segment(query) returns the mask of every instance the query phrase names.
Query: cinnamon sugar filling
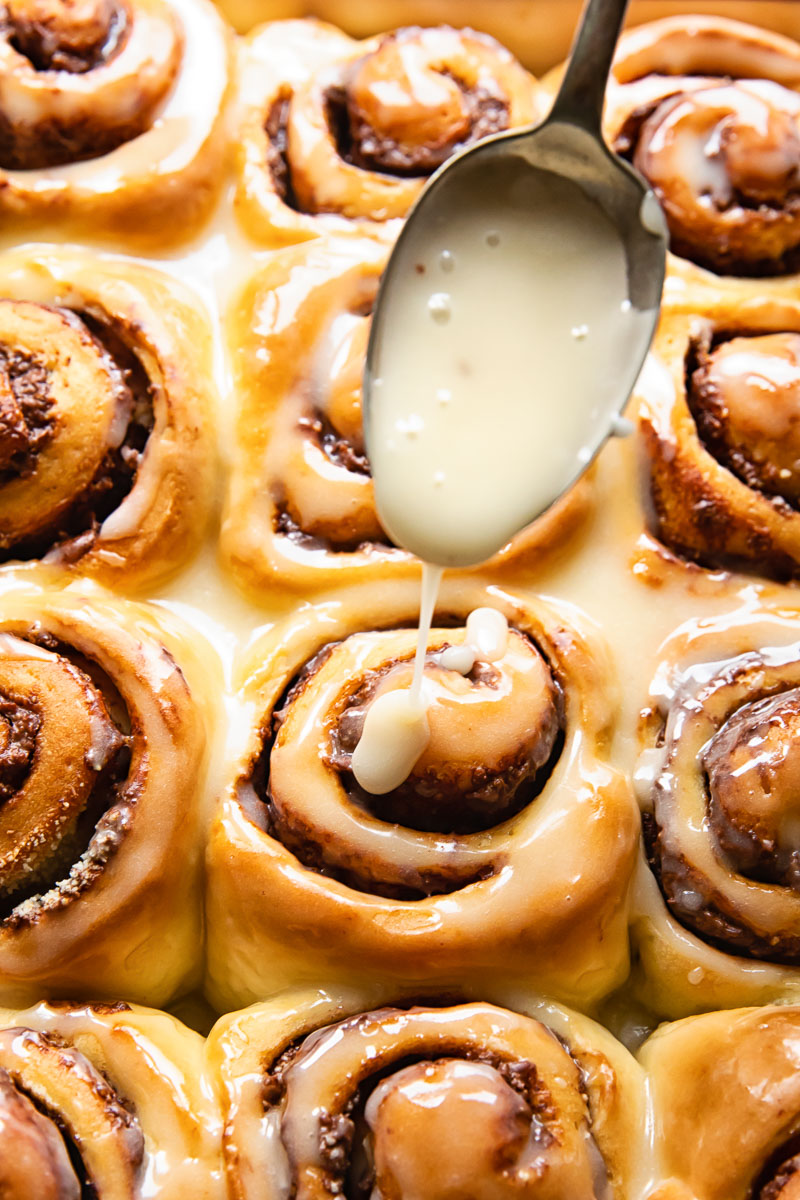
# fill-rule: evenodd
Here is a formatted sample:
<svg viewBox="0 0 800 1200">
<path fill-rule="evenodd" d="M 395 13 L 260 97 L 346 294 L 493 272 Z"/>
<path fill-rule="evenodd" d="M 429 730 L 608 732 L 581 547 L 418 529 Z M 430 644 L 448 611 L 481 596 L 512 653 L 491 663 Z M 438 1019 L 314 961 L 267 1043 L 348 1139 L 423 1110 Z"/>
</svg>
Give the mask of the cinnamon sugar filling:
<svg viewBox="0 0 800 1200">
<path fill-rule="evenodd" d="M 13 631 L 13 635 L 56 656 L 27 695 L 19 687 L 0 679 L 0 921 L 13 928 L 36 922 L 40 913 L 64 907 L 96 880 L 121 845 L 131 821 L 139 784 L 129 774 L 132 747 L 130 721 L 123 698 L 106 672 L 99 665 L 35 626 Z M 85 695 L 89 710 L 89 741 L 83 746 L 78 731 L 72 756 L 61 740 L 60 723 L 77 724 L 72 691 L 64 692 L 59 677 L 66 670 Z M 39 784 L 31 779 L 33 770 L 49 771 L 48 760 L 53 760 L 58 779 L 43 778 L 42 785 L 58 800 L 60 787 L 72 804 L 72 815 L 65 820 L 59 815 L 48 829 L 47 814 L 36 807 Z M 83 784 L 71 779 L 69 766 L 60 771 L 58 762 L 70 763 L 77 753 L 85 758 L 88 779 Z M 40 692 L 45 683 L 53 705 L 70 705 L 53 729 Z M 27 823 L 30 846 L 15 844 L 13 829 Z M 7 830 L 4 808 L 24 805 Z M 7 663 L 14 664 L 16 651 L 12 648 Z"/>
<path fill-rule="evenodd" d="M 434 172 L 450 155 L 480 139 L 510 127 L 510 105 L 499 84 L 495 89 L 488 82 L 473 84 L 443 62 L 432 64 L 429 70 L 452 83 L 458 95 L 431 109 L 423 98 L 414 93 L 414 83 L 407 76 L 401 79 L 401 86 L 408 91 L 410 117 L 394 124 L 372 92 L 407 45 L 419 45 L 422 54 L 430 36 L 420 27 L 406 27 L 386 35 L 374 51 L 350 63 L 322 93 L 327 129 L 342 161 L 357 168 L 403 178 L 422 178 Z M 297 212 L 326 210 L 302 205 L 293 183 L 288 131 L 293 93 L 285 87 L 266 114 L 267 166 L 277 193 L 284 202 Z M 490 48 L 494 44 L 491 38 L 466 30 L 470 37 Z M 445 25 L 439 29 L 456 36 L 458 32 Z M 378 121 L 386 118 L 388 123 L 383 129 Z M 416 137 L 413 125 L 419 126 Z"/>
<path fill-rule="evenodd" d="M 631 112 L 614 138 L 614 148 L 646 177 L 660 199 L 670 229 L 673 252 L 719 274 L 758 276 L 791 274 L 800 267 L 800 102 L 796 94 L 780 85 L 762 81 L 736 80 L 711 74 L 692 80 L 684 90 L 666 88 L 664 96 Z"/>
<path fill-rule="evenodd" d="M 715 458 L 745 484 L 769 497 L 776 506 L 797 510 L 800 506 L 800 333 L 792 332 L 720 331 L 694 340 L 687 353 L 685 372 L 687 402 L 704 445 Z"/>
<path fill-rule="evenodd" d="M 134 486 L 139 466 L 154 424 L 154 387 L 135 348 L 136 331 L 124 329 L 105 312 L 55 309 L 90 341 L 114 392 L 118 415 L 114 422 L 124 421 L 124 436 L 108 447 L 93 478 L 54 519 L 43 518 L 41 527 L 33 534 L 16 541 L 12 535 L 0 536 L 0 561 L 38 559 L 46 556 L 55 561 L 76 562 L 93 547 L 104 519 L 116 510 Z M 58 417 L 50 389 L 51 375 L 43 361 L 15 349 L 0 346 L 0 486 L 16 478 L 30 478 L 35 488 L 38 457 L 53 440 Z M 6 401 L 10 389 L 12 404 Z M 84 402 L 92 404 L 91 395 Z"/>
<path fill-rule="evenodd" d="M 713 839 L 717 857 L 731 874 L 800 893 L 800 740 L 800 689 L 773 686 L 733 711 L 705 746 L 697 770 L 701 772 L 708 837 Z M 754 959 L 795 966 L 800 960 L 800 936 L 787 930 L 776 933 L 760 928 L 756 920 L 746 918 L 732 898 L 725 895 L 682 849 L 681 841 L 670 834 L 668 811 L 678 782 L 668 770 L 656 782 L 652 809 L 641 816 L 647 857 L 672 914 L 680 923 L 720 950 Z"/>
<path fill-rule="evenodd" d="M 72 0 L 66 3 L 55 0 L 6 0 L 6 20 L 10 29 L 9 40 L 16 50 L 27 58 L 38 72 L 64 71 L 73 74 L 83 74 L 109 61 L 119 49 L 126 35 L 129 19 L 127 9 L 111 0 Z"/>
<path fill-rule="evenodd" d="M 360 789 L 351 771 L 352 752 L 360 735 L 367 706 L 377 690 L 397 666 L 407 666 L 407 660 L 392 659 L 365 676 L 346 699 L 329 729 L 329 745 L 323 760 L 351 805 L 378 821 L 425 833 L 461 837 L 489 830 L 527 808 L 543 790 L 558 761 L 564 744 L 564 704 L 562 688 L 546 658 L 527 635 L 517 633 L 526 647 L 544 661 L 549 689 L 530 716 L 526 738 L 495 763 L 469 766 L 443 761 L 439 767 L 421 764 L 404 784 L 384 796 L 374 796 Z M 466 875 L 463 863 L 426 872 L 409 871 L 406 883 L 381 879 L 380 863 L 361 870 L 351 861 L 346 865 L 330 861 L 316 831 L 300 813 L 287 811 L 273 798 L 270 759 L 277 735 L 296 701 L 314 684 L 314 676 L 342 642 L 323 646 L 288 686 L 264 722 L 262 748 L 238 788 L 240 802 L 256 824 L 285 845 L 306 867 L 364 892 L 400 899 L 413 899 L 456 891 L 493 873 L 491 866 Z M 491 690 L 497 686 L 498 671 L 494 665 L 478 663 L 464 681 L 466 687 Z M 434 666 L 437 655 L 430 653 L 427 662 Z"/>
</svg>

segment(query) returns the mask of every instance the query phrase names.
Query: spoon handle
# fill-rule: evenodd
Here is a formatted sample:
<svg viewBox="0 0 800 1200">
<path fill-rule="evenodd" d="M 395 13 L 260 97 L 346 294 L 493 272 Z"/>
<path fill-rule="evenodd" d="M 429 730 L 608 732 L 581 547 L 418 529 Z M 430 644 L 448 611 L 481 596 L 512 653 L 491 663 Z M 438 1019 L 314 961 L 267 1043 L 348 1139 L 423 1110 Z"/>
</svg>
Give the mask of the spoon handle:
<svg viewBox="0 0 800 1200">
<path fill-rule="evenodd" d="M 588 0 L 572 48 L 569 62 L 551 113 L 551 119 L 563 120 L 578 124 L 596 133 L 600 131 L 605 89 L 612 60 L 629 0 Z"/>
</svg>

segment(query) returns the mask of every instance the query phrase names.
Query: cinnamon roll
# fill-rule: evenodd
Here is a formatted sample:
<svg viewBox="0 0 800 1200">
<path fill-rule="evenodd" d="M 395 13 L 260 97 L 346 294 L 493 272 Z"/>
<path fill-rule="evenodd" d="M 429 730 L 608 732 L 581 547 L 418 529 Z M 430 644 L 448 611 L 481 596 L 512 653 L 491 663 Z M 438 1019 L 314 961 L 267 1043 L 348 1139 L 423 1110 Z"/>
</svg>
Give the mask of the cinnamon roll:
<svg viewBox="0 0 800 1200">
<path fill-rule="evenodd" d="M 674 256 L 721 275 L 781 275 L 800 270 L 800 46 L 794 40 L 722 17 L 683 15 L 663 19 L 625 33 L 620 42 L 612 70 L 605 117 L 606 134 L 610 143 L 646 177 L 660 201 L 669 226 Z M 672 270 L 692 275 L 676 261 Z"/>
<path fill-rule="evenodd" d="M 694 291 L 687 305 L 667 302 L 654 348 L 665 368 L 642 380 L 639 419 L 651 530 L 678 556 L 701 565 L 751 571 L 783 581 L 800 576 L 800 304 L 792 288 L 777 284 L 771 291 L 754 293 L 744 284 L 732 284 L 724 291 Z"/>
<path fill-rule="evenodd" d="M 313 20 L 274 22 L 252 32 L 245 44 L 239 102 L 242 115 L 239 137 L 236 209 L 245 228 L 253 237 L 272 246 L 303 241 L 323 233 L 368 233 L 392 239 L 428 176 L 453 153 L 490 134 L 530 123 L 541 114 L 535 81 L 503 47 L 488 35 L 449 27 L 403 28 L 364 42 L 355 41 L 333 27 Z"/>
<path fill-rule="evenodd" d="M 640 975 L 638 987 L 658 1013 L 674 1017 L 702 1009 L 800 996 L 800 825 L 797 820 L 797 735 L 800 719 L 800 619 L 796 611 L 772 612 L 754 609 L 748 614 L 688 623 L 666 644 L 643 722 L 639 779 L 647 865 L 641 863 L 633 925 Z"/>
<path fill-rule="evenodd" d="M 231 51 L 227 29 L 208 0 L 5 0 L 0 11 L 0 211 L 4 224 L 35 225 L 49 221 L 81 235 L 106 236 L 148 246 L 178 241 L 190 235 L 211 211 L 227 155 L 223 119 Z"/>
<path fill-rule="evenodd" d="M 205 717 L 171 651 L 186 651 L 179 632 L 163 631 L 144 609 L 66 590 L 61 596 L 12 592 L 0 604 L 0 1000 L 15 1005 L 43 995 L 68 996 L 78 993 L 162 1003 L 197 980 L 200 952 L 200 790 L 204 757 Z"/>
<path fill-rule="evenodd" d="M 548 606 L 471 584 L 444 592 L 425 667 L 431 739 L 405 781 L 379 797 L 363 791 L 353 775 L 353 756 L 372 697 L 410 684 L 418 602 L 416 587 L 360 591 L 298 615 L 257 642 L 240 699 L 246 741 L 212 825 L 208 856 L 208 995 L 220 1012 L 310 979 L 372 981 L 387 994 L 418 993 L 425 983 L 479 985 L 485 996 L 497 973 L 589 1003 L 622 979 L 627 968 L 626 901 L 637 817 L 625 782 L 607 761 L 607 743 L 614 706 L 603 648 L 592 637 Z M 476 661 L 464 676 L 442 651 L 464 645 L 467 613 L 486 604 L 502 611 L 511 623 L 506 643 L 491 662 Z"/>
<path fill-rule="evenodd" d="M 229 324 L 239 409 L 236 454 L 221 537 L 224 558 L 241 583 L 257 593 L 270 586 L 305 592 L 358 578 L 418 577 L 419 561 L 392 544 L 378 519 L 362 428 L 361 383 L 371 312 L 387 251 L 368 239 L 327 239 L 276 252 L 250 282 L 233 308 Z M 528 567 L 562 546 L 588 510 L 592 486 L 585 478 L 541 518 L 501 550 L 488 564 L 495 572 L 509 565 Z"/>
<path fill-rule="evenodd" d="M 0 562 L 43 559 L 127 588 L 139 588 L 173 572 L 194 551 L 204 534 L 213 497 L 211 433 L 210 331 L 193 298 L 174 282 L 149 268 L 70 250 L 43 247 L 0 255 Z"/>
<path fill-rule="evenodd" d="M 91 1196 L 130 1200 L 181 1200 L 188 1196 L 201 1200 L 224 1200 L 220 1150 L 221 1116 L 216 1100 L 205 1080 L 203 1039 L 169 1016 L 123 1003 L 81 1005 L 64 1003 L 42 1003 L 23 1011 L 0 1010 L 0 1193 L 8 1200 L 76 1200 Z"/>
<path fill-rule="evenodd" d="M 800 1083 L 796 1056 L 800 1027 L 800 1009 L 794 1005 L 710 1013 L 660 1028 L 645 1044 L 638 1056 L 651 1077 L 655 1112 L 656 1145 L 662 1173 L 671 1180 L 648 1196 L 654 1200 L 793 1200 L 800 1182 Z"/>
<path fill-rule="evenodd" d="M 223 1081 L 226 1109 L 225 1156 L 232 1193 L 241 1200 L 270 1200 L 285 1195 L 367 1197 L 569 1197 L 573 1200 L 623 1200 L 634 1195 L 643 1120 L 642 1075 L 633 1059 L 604 1029 L 554 1005 L 532 1004 L 526 1016 L 482 1002 L 448 1006 L 386 1007 L 364 1013 L 355 996 L 303 991 L 223 1018 L 211 1033 L 208 1052 Z"/>
</svg>

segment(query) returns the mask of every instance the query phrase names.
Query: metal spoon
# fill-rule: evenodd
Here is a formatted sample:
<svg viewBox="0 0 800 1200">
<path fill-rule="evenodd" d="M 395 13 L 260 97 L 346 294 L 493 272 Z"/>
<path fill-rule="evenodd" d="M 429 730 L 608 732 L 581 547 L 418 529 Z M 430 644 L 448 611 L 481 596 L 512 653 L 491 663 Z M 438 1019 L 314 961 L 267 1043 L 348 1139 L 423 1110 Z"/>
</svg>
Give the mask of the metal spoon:
<svg viewBox="0 0 800 1200">
<path fill-rule="evenodd" d="M 540 503 L 519 527 L 537 518 L 576 481 L 611 434 L 624 430 L 619 418 L 639 374 L 655 330 L 665 270 L 667 230 L 659 205 L 644 180 L 606 146 L 601 134 L 601 118 L 607 78 L 628 0 L 588 0 L 557 98 L 547 119 L 537 127 L 497 134 L 454 156 L 435 173 L 410 213 L 389 260 L 378 293 L 369 342 L 363 385 L 363 405 L 366 447 L 374 468 L 379 513 L 390 532 L 394 532 L 381 509 L 381 479 L 375 416 L 381 393 L 382 347 L 402 334 L 398 297 L 401 289 L 395 286 L 429 256 L 455 214 L 485 211 L 487 183 L 503 197 L 527 188 L 534 196 L 538 179 L 558 177 L 579 189 L 600 211 L 618 234 L 626 259 L 628 295 L 631 305 L 643 315 L 629 356 L 613 374 L 620 385 L 609 402 L 604 397 L 602 419 L 569 453 L 574 467 L 545 505 Z M 425 543 L 411 544 L 415 538 L 407 533 L 399 539 L 406 548 L 430 560 Z M 443 565 L 466 564 L 467 559 L 437 558 Z M 536 211 L 530 211 L 530 222 L 536 222 Z M 500 302 L 490 295 L 486 303 Z"/>
</svg>

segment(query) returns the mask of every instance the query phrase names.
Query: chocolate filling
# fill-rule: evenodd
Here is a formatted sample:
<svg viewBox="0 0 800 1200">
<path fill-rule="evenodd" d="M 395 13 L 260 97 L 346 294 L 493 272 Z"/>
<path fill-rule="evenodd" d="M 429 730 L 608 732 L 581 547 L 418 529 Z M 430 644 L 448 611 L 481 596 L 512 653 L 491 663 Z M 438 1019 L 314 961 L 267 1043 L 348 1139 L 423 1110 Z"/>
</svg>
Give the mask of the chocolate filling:
<svg viewBox="0 0 800 1200">
<path fill-rule="evenodd" d="M 111 679 L 97 663 L 35 625 L 26 628 L 5 630 L 67 659 L 90 679 L 91 685 L 101 693 L 108 712 L 120 735 L 119 744 L 99 771 L 91 795 L 72 833 L 61 841 L 36 875 L 26 885 L 9 892 L 0 888 L 0 921 L 11 929 L 35 923 L 41 914 L 62 908 L 92 885 L 119 848 L 130 826 L 140 784 L 136 777 L 129 777 L 132 749 L 130 718 L 124 700 Z M 25 713 L 28 721 L 24 734 L 17 744 L 16 756 L 19 761 L 32 739 L 34 744 L 26 762 L 18 761 L 12 765 L 12 776 L 21 783 L 31 764 L 36 738 L 41 732 L 36 713 Z M 3 790 L 1 800 L 9 799 L 11 792 L 10 774 L 3 769 L 0 756 L 0 768 Z M 5 706 L 19 707 L 0 695 L 0 714 Z"/>
<path fill-rule="evenodd" d="M 82 311 L 71 316 L 85 326 L 100 348 L 121 404 L 130 406 L 131 414 L 122 443 L 116 448 L 110 446 L 95 477 L 89 485 L 54 522 L 27 539 L 0 549 L 0 561 L 38 559 L 47 556 L 56 562 L 76 562 L 93 548 L 103 522 L 122 502 L 132 489 L 154 422 L 154 388 L 136 351 L 134 331 L 126 331 L 105 313 Z M 9 371 L 13 389 L 23 411 L 31 414 L 32 427 L 24 454 L 17 457 L 15 468 L 10 462 L 0 474 L 0 485 L 16 475 L 24 477 L 34 473 L 36 458 L 52 435 L 51 402 L 47 393 L 48 380 L 46 368 L 35 362 L 13 354 L 6 360 L 20 359 L 20 367 Z"/>
</svg>

